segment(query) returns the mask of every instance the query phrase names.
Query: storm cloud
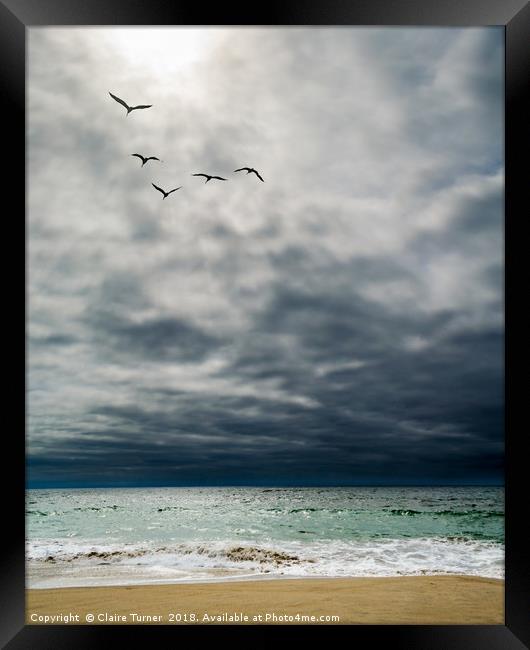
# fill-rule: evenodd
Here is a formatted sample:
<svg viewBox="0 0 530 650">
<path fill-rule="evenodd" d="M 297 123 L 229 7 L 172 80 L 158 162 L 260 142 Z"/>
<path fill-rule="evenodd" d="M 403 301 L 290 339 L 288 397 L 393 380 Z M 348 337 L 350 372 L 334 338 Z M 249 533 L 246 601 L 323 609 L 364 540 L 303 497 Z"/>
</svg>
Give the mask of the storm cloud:
<svg viewBox="0 0 530 650">
<path fill-rule="evenodd" d="M 501 28 L 338 28 L 29 29 L 28 108 L 28 409 L 27 448 L 30 485 L 118 485 L 502 483 L 504 450 L 503 339 L 503 33 Z M 109 90 L 130 103 L 152 103 L 154 108 L 129 114 L 108 96 Z M 151 184 L 183 188 L 163 201 Z M 266 183 L 233 169 L 249 165 L 262 173 Z M 230 181 L 204 183 L 195 172 L 221 175 Z M 141 167 L 134 151 L 163 159 Z"/>
</svg>

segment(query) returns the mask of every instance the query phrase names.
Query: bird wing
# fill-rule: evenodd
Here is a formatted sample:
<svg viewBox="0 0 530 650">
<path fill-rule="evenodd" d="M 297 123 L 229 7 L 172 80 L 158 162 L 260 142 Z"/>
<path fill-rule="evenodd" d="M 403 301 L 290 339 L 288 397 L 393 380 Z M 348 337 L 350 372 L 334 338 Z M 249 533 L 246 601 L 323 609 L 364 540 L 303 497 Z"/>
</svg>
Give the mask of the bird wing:
<svg viewBox="0 0 530 650">
<path fill-rule="evenodd" d="M 228 179 L 217 176 L 212 176 L 211 178 L 225 181 Z"/>
<path fill-rule="evenodd" d="M 152 156 L 147 158 L 145 159 L 147 160 L 152 160 L 150 159 L 160 161 L 160 159 L 156 157 Z"/>
<path fill-rule="evenodd" d="M 166 195 L 166 192 L 162 189 L 153 183 L 152 182 L 153 187 L 159 191 L 163 194 Z"/>
<path fill-rule="evenodd" d="M 209 178 L 209 176 L 203 173 L 195 173 L 197 174 L 192 174 L 192 176 L 202 176 L 208 178 Z"/>
<path fill-rule="evenodd" d="M 142 161 L 146 160 L 143 156 L 137 153 L 133 153 L 132 155 L 131 153 L 131 156 L 135 156 L 141 159 Z"/>
<path fill-rule="evenodd" d="M 234 170 L 234 172 L 242 171 L 245 170 L 243 171 L 247 171 L 250 169 L 246 167 L 244 167 L 239 169 Z"/>
<path fill-rule="evenodd" d="M 138 106 L 131 107 L 131 110 L 141 109 L 145 109 L 153 106 L 151 105 L 136 105 Z"/>
<path fill-rule="evenodd" d="M 125 101 L 114 95 L 109 91 L 109 93 L 112 98 L 123 106 L 124 106 L 128 111 L 130 107 L 127 105 Z"/>
<path fill-rule="evenodd" d="M 175 188 L 169 191 L 167 194 L 169 194 L 177 190 L 181 189 L 182 186 Z"/>
<path fill-rule="evenodd" d="M 257 171 L 253 169 L 252 172 L 255 173 L 258 178 L 263 182 L 264 182 L 264 180 L 261 176 Z"/>
</svg>

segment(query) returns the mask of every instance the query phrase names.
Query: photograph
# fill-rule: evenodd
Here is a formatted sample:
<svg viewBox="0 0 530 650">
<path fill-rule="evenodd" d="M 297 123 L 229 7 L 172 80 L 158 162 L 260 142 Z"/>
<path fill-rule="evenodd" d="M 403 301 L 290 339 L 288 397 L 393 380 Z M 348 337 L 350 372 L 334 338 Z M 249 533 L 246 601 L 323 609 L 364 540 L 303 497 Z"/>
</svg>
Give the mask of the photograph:
<svg viewBox="0 0 530 650">
<path fill-rule="evenodd" d="M 504 355 L 505 31 L 503 26 L 49 26 L 28 26 L 26 40 L 26 342 L 25 625 L 505 625 L 505 432 Z"/>
</svg>

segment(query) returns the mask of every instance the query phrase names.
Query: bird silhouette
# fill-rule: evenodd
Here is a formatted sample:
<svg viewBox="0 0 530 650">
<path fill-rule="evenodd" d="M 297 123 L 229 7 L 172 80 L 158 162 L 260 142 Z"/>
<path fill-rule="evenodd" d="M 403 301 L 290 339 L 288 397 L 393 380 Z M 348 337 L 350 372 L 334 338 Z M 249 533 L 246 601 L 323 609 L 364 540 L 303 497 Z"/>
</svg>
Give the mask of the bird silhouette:
<svg viewBox="0 0 530 650">
<path fill-rule="evenodd" d="M 145 109 L 153 106 L 151 105 L 144 105 L 130 106 L 124 101 L 118 97 L 114 95 L 109 91 L 110 96 L 117 102 L 123 106 L 127 109 L 127 117 L 131 111 L 139 109 Z"/>
<path fill-rule="evenodd" d="M 234 172 L 243 171 L 247 171 L 247 175 L 250 173 L 254 173 L 263 183 L 264 181 L 264 180 L 258 172 L 254 168 L 244 167 L 242 168 L 241 168 L 234 170 Z"/>
<path fill-rule="evenodd" d="M 182 186 L 178 187 L 173 189 L 168 192 L 164 191 L 164 190 L 153 183 L 152 182 L 153 187 L 163 194 L 163 200 L 170 194 L 175 191 L 181 189 Z"/>
<path fill-rule="evenodd" d="M 147 161 L 152 160 L 160 161 L 160 159 L 156 157 L 152 156 L 146 157 L 142 155 L 137 153 L 134 153 L 130 156 L 135 156 L 142 160 L 142 168 L 146 163 Z"/>
<path fill-rule="evenodd" d="M 202 176 L 206 178 L 205 184 L 211 180 L 214 179 L 223 180 L 221 181 L 225 181 L 228 179 L 217 176 L 213 176 L 201 173 L 196 173 L 198 174 L 192 174 L 192 176 Z"/>
</svg>

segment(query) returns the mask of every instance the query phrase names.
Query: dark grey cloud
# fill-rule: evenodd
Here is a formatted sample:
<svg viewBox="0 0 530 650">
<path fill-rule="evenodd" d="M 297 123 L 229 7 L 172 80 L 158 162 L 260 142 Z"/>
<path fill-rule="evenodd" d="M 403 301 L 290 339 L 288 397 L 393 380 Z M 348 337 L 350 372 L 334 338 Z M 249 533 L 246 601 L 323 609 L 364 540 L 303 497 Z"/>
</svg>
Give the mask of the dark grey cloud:
<svg viewBox="0 0 530 650">
<path fill-rule="evenodd" d="M 99 346 L 117 351 L 131 358 L 137 356 L 150 360 L 164 362 L 200 360 L 221 342 L 178 318 L 161 318 L 148 320 L 138 323 L 133 322 L 104 313 L 98 315 L 98 322 L 93 324 L 99 330 Z"/>
<path fill-rule="evenodd" d="M 502 147 L 503 42 L 501 29 L 289 29 L 135 30 L 31 28 L 29 37 L 28 226 L 29 297 L 28 458 L 30 480 L 37 484 L 118 484 L 490 482 L 503 479 L 503 188 Z M 152 102 L 154 108 L 128 116 L 108 95 L 109 90 L 128 100 Z M 228 177 L 228 183 L 204 183 L 190 174 L 203 171 Z M 150 184 L 184 188 L 163 202 Z M 164 161 L 140 167 L 132 152 L 157 155 Z M 258 168 L 266 182 L 232 171 L 243 164 Z"/>
</svg>

